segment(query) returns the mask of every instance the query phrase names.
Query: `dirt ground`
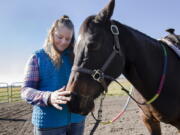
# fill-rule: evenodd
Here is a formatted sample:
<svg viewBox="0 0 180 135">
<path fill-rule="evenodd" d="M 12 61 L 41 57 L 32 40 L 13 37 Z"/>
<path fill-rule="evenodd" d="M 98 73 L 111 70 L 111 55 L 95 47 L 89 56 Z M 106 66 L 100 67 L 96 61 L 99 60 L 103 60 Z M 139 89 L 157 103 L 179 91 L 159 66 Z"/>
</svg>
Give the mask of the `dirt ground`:
<svg viewBox="0 0 180 135">
<path fill-rule="evenodd" d="M 31 114 L 32 110 L 31 105 L 29 105 L 23 102 L 17 102 L 15 103 L 4 103 L 0 104 L 0 135 L 33 135 L 32 131 L 33 127 L 31 123 Z M 148 135 L 148 131 L 147 130 L 144 126 L 139 116 L 139 110 L 136 104 L 135 104 L 131 101 L 129 105 L 127 110 L 123 116 L 115 122 L 111 124 L 107 125 L 100 125 L 97 129 L 94 135 Z M 103 120 L 109 120 L 119 113 L 125 103 L 125 99 L 128 97 L 109 96 L 104 99 L 105 100 L 103 104 Z M 162 134 L 165 135 L 178 135 L 177 129 L 173 127 L 170 125 L 161 123 L 162 130 Z M 85 131 L 84 135 L 89 135 L 90 132 L 95 122 L 91 115 L 88 115 L 86 121 Z M 98 101 L 97 99 L 97 103 L 98 105 Z"/>
</svg>

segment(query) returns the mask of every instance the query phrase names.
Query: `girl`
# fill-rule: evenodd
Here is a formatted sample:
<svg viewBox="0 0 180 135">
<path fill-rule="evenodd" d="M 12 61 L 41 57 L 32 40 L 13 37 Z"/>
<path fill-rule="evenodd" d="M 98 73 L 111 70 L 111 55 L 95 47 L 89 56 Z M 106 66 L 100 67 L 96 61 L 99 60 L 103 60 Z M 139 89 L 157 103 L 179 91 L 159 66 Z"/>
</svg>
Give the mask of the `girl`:
<svg viewBox="0 0 180 135">
<path fill-rule="evenodd" d="M 69 91 L 65 91 L 65 85 L 67 84 L 69 77 L 73 60 L 73 47 L 75 39 L 74 36 L 74 27 L 72 22 L 69 17 L 64 15 L 53 24 L 49 31 L 49 33 L 43 48 L 35 52 L 31 57 L 27 64 L 25 72 L 25 77 L 22 89 L 21 95 L 24 100 L 33 105 L 32 122 L 34 126 L 34 135 L 83 135 L 85 117 L 80 115 L 71 113 L 68 109 L 66 104 L 71 98 L 67 96 L 71 93 Z"/>
</svg>

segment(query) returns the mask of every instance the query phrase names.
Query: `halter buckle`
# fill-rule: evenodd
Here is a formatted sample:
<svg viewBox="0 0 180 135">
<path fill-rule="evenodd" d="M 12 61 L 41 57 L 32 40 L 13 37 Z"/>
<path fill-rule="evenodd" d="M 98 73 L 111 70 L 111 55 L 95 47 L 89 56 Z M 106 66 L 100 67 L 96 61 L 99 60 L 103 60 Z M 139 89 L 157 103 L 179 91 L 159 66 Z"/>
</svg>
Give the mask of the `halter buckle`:
<svg viewBox="0 0 180 135">
<path fill-rule="evenodd" d="M 90 75 L 94 78 L 93 79 L 99 82 L 102 82 L 103 78 L 104 79 L 103 75 L 104 73 L 100 70 L 93 70 L 93 73 Z"/>
<path fill-rule="evenodd" d="M 111 32 L 115 35 L 119 35 L 119 31 L 117 26 L 115 25 L 111 25 Z"/>
</svg>

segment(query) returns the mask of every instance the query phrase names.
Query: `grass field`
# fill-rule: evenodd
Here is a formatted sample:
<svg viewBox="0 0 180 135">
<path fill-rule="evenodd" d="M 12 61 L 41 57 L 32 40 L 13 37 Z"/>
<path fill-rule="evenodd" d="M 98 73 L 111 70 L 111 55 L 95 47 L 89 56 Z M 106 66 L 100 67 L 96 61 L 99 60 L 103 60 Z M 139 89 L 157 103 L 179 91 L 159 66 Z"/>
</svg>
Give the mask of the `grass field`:
<svg viewBox="0 0 180 135">
<path fill-rule="evenodd" d="M 8 102 L 9 100 L 9 89 L 7 88 L 0 88 L 0 102 Z"/>
<path fill-rule="evenodd" d="M 20 95 L 20 91 L 21 87 L 9 87 L 7 88 L 0 88 L 0 103 L 5 102 L 12 102 L 21 100 Z M 126 93 L 120 89 L 122 88 L 115 82 L 113 82 L 109 85 L 108 90 L 108 91 L 107 95 L 110 96 L 120 96 Z M 123 79 L 119 79 L 118 81 L 126 88 L 129 90 L 130 90 L 132 86 L 127 80 Z"/>
<path fill-rule="evenodd" d="M 0 88 L 0 103 L 5 102 L 12 102 L 21 100 L 20 95 L 20 93 L 21 87 L 11 87 L 13 88 L 9 87 L 7 88 Z"/>
<path fill-rule="evenodd" d="M 111 83 L 108 88 L 108 92 L 107 95 L 113 96 L 116 95 L 120 95 L 118 96 L 123 95 L 125 94 L 125 92 L 121 90 L 121 86 L 115 82 L 111 82 Z M 129 90 L 131 89 L 132 85 L 125 79 L 119 79 L 118 82 L 120 82 L 123 86 L 124 87 Z"/>
</svg>

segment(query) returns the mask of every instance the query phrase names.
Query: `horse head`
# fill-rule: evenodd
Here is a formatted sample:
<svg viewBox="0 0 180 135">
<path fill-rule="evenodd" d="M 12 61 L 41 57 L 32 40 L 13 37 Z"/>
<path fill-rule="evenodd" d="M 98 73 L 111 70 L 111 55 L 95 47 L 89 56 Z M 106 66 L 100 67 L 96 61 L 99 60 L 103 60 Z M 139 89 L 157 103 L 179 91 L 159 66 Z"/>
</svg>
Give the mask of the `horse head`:
<svg viewBox="0 0 180 135">
<path fill-rule="evenodd" d="M 69 105 L 71 112 L 78 113 L 83 115 L 87 115 L 94 107 L 94 100 L 105 90 L 107 85 L 111 82 L 110 78 L 117 78 L 121 73 L 123 69 L 124 65 L 124 56 L 122 52 L 118 38 L 119 36 L 119 32 L 115 23 L 111 21 L 111 17 L 113 13 L 115 2 L 115 0 L 111 0 L 106 7 L 101 10 L 97 15 L 93 16 L 88 16 L 82 24 L 79 32 L 77 41 L 74 49 L 75 57 L 73 66 L 72 70 L 68 84 L 67 89 L 72 92 L 71 101 Z"/>
</svg>

